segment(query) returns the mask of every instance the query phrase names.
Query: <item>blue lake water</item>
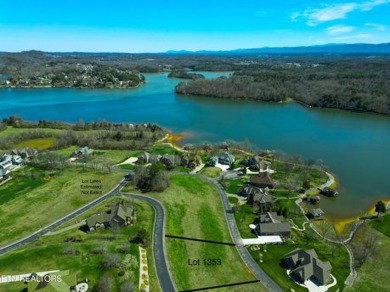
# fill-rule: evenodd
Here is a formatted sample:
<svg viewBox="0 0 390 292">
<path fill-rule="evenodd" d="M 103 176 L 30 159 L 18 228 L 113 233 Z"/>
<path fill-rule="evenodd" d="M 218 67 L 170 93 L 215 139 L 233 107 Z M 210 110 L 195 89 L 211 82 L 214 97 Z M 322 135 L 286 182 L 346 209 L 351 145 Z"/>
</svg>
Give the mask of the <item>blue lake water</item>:
<svg viewBox="0 0 390 292">
<path fill-rule="evenodd" d="M 115 122 L 152 122 L 177 132 L 187 132 L 193 135 L 186 140 L 192 142 L 234 140 L 240 141 L 247 139 L 262 149 L 277 149 L 309 159 L 322 159 L 337 176 L 340 182 L 339 195 L 335 201 L 323 199 L 320 206 L 326 213 L 336 217 L 345 217 L 364 213 L 377 199 L 390 197 L 390 118 L 372 114 L 362 114 L 333 110 L 307 108 L 293 102 L 284 104 L 244 101 L 237 102 L 211 98 L 191 96 L 177 96 L 174 92 L 174 86 L 182 80 L 167 78 L 167 74 L 145 74 L 147 83 L 138 89 L 0 89 L 0 118 L 16 114 L 27 120 L 36 121 L 42 119 L 76 122 L 81 118 L 85 121 L 96 121 L 103 119 Z M 222 73 L 204 73 L 209 78 L 220 76 Z"/>
</svg>

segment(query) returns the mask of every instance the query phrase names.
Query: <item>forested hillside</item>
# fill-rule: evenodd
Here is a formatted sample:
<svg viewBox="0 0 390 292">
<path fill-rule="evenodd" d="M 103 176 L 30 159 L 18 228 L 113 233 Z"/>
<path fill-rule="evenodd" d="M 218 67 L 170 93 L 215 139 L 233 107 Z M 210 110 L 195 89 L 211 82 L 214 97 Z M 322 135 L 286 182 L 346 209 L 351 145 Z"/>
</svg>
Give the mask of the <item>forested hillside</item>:
<svg viewBox="0 0 390 292">
<path fill-rule="evenodd" d="M 247 99 L 267 101 L 285 101 L 290 98 L 308 105 L 318 107 L 336 108 L 362 112 L 374 112 L 384 114 L 390 114 L 390 68 L 389 58 L 372 59 L 368 58 L 357 58 L 355 59 L 342 59 L 313 64 L 287 63 L 283 65 L 279 64 L 250 65 L 246 68 L 236 72 L 231 77 L 211 80 L 196 80 L 186 83 L 182 82 L 175 89 L 177 93 L 199 95 L 214 97 L 234 99 Z"/>
</svg>

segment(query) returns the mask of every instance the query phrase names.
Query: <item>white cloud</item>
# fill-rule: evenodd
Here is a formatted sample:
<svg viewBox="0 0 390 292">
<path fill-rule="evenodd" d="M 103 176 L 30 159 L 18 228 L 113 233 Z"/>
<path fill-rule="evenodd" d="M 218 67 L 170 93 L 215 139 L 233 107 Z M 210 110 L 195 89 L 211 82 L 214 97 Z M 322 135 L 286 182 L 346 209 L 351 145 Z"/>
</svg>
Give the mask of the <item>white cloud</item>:
<svg viewBox="0 0 390 292">
<path fill-rule="evenodd" d="M 353 42 L 357 42 L 366 40 L 374 38 L 373 37 L 373 35 L 369 34 L 356 34 L 354 35 L 343 36 L 335 37 L 334 36 L 333 40 L 343 40 L 341 41 L 349 40 L 353 40 Z"/>
<path fill-rule="evenodd" d="M 314 26 L 324 22 L 340 19 L 346 18 L 348 14 L 354 11 L 368 11 L 372 9 L 377 6 L 385 4 L 390 3 L 390 0 L 371 0 L 360 4 L 355 2 L 327 5 L 322 8 L 316 9 L 308 9 L 302 12 L 295 12 L 291 14 L 291 21 L 297 21 L 298 19 L 302 19 L 306 20 L 306 24 L 310 26 Z"/>
<path fill-rule="evenodd" d="M 387 29 L 386 25 L 379 24 L 375 23 L 365 23 L 365 26 L 372 27 L 377 30 L 380 31 L 386 31 Z"/>
<path fill-rule="evenodd" d="M 334 26 L 328 27 L 326 30 L 329 35 L 336 35 L 341 34 L 348 33 L 354 30 L 356 28 L 352 26 L 336 25 Z"/>
</svg>

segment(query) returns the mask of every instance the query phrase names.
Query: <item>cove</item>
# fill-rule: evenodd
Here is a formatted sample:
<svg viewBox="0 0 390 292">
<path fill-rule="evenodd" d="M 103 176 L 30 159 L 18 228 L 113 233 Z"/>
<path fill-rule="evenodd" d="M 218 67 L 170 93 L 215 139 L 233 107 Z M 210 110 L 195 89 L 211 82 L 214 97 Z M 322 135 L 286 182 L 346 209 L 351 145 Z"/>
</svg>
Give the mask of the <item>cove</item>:
<svg viewBox="0 0 390 292">
<path fill-rule="evenodd" d="M 182 143 L 207 141 L 214 142 L 229 139 L 240 141 L 247 139 L 261 149 L 274 149 L 281 150 L 293 155 L 299 155 L 307 159 L 322 159 L 339 180 L 339 195 L 336 200 L 330 200 L 323 197 L 320 206 L 329 216 L 343 218 L 364 214 L 370 205 L 390 195 L 390 117 L 368 114 L 353 113 L 337 110 L 308 108 L 293 102 L 282 104 L 246 101 L 235 101 L 195 96 L 179 96 L 174 93 L 174 86 L 183 80 L 167 78 L 167 74 L 145 74 L 147 84 L 135 89 L 0 89 L 0 118 L 16 114 L 27 120 L 37 121 L 41 119 L 76 122 L 81 118 L 85 121 L 96 121 L 104 119 L 114 122 L 126 122 L 130 123 L 147 122 L 156 123 L 175 132 L 187 132 L 193 134 Z M 219 77 L 221 73 L 202 73 L 208 78 Z"/>
</svg>

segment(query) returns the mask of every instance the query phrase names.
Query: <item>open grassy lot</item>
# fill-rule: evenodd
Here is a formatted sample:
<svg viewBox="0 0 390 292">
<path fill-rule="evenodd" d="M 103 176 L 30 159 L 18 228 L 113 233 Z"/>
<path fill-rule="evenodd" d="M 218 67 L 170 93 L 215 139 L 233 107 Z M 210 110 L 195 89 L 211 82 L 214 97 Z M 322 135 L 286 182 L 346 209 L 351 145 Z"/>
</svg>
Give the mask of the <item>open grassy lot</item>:
<svg viewBox="0 0 390 292">
<path fill-rule="evenodd" d="M 232 242 L 227 225 L 221 200 L 217 191 L 212 185 L 197 178 L 177 175 L 172 175 L 172 185 L 162 193 L 154 193 L 149 195 L 161 201 L 164 205 L 167 217 L 166 234 L 194 238 L 226 242 Z M 177 239 L 167 238 L 166 243 L 168 256 L 172 273 L 179 290 L 192 289 L 255 280 L 254 277 L 244 264 L 234 246 L 230 246 L 188 241 Z M 262 291 L 264 287 L 259 283 L 251 285 L 231 287 L 219 291 Z M 204 266 L 203 259 L 221 259 L 221 265 Z M 187 264 L 189 259 L 198 260 L 203 264 L 196 266 Z"/>
<path fill-rule="evenodd" d="M 29 167 L 20 170 L 14 173 L 14 178 L 0 187 L 0 221 L 2 225 L 0 241 L 0 245 L 4 245 L 27 235 L 68 214 L 112 189 L 123 178 L 123 174 L 114 172 L 109 174 L 97 172 L 85 169 L 70 167 L 60 172 L 49 172 L 34 168 Z M 102 186 L 101 194 L 83 194 L 81 188 L 83 184 L 82 180 L 101 180 L 98 184 Z"/>
<path fill-rule="evenodd" d="M 217 167 L 204 167 L 199 173 L 202 175 L 212 178 L 218 178 L 221 174 L 221 169 Z"/>
<path fill-rule="evenodd" d="M 52 137 L 48 138 L 46 138 L 34 139 L 26 140 L 15 145 L 16 148 L 21 148 L 26 147 L 35 148 L 41 150 L 46 149 L 52 147 L 56 140 L 56 138 Z"/>
<path fill-rule="evenodd" d="M 77 229 L 72 230 L 53 236 L 45 236 L 34 242 L 18 250 L 0 257 L 0 275 L 7 275 L 27 273 L 36 271 L 57 270 L 55 269 L 64 270 L 69 269 L 71 272 L 76 273 L 79 281 L 89 279 L 89 284 L 92 291 L 96 291 L 96 286 L 101 276 L 108 273 L 111 274 L 114 281 L 114 286 L 112 291 L 118 291 L 123 282 L 130 281 L 138 288 L 139 270 L 139 261 L 138 244 L 130 243 L 129 240 L 135 236 L 140 229 L 152 230 L 154 219 L 154 211 L 152 207 L 142 201 L 134 200 L 138 211 L 137 221 L 133 226 L 120 229 L 119 233 L 115 233 L 110 229 L 105 230 L 104 228 L 98 229 L 96 232 L 87 234 Z M 150 243 L 147 249 L 150 285 L 151 291 L 160 291 L 154 265 L 152 253 L 152 247 Z M 102 265 L 102 261 L 109 254 L 114 254 L 120 257 L 120 261 L 125 265 L 125 274 L 120 277 L 118 268 L 107 268 Z M 20 291 L 27 286 L 22 283 L 15 283 L 11 284 L 0 284 L 0 291 Z M 111 202 L 120 200 L 117 198 L 105 201 L 88 213 L 91 214 L 108 209 Z M 65 254 L 63 253 L 70 250 L 77 251 L 75 255 Z M 73 237 L 79 242 L 65 242 L 65 240 Z M 148 232 L 148 237 L 149 243 L 152 239 L 152 232 Z M 106 250 L 102 253 L 96 251 L 100 249 Z M 87 218 L 86 214 L 79 217 Z"/>
<path fill-rule="evenodd" d="M 390 215 L 386 215 L 370 222 L 370 226 L 382 233 L 388 237 L 390 237 Z"/>
<path fill-rule="evenodd" d="M 244 183 L 248 181 L 249 180 L 249 176 L 243 176 L 238 179 L 223 179 L 221 182 L 222 185 L 227 187 L 225 187 L 226 192 L 233 194 L 237 194 L 243 187 Z"/>
<path fill-rule="evenodd" d="M 8 126 L 6 130 L 0 131 L 0 138 L 5 138 L 11 135 L 20 134 L 24 132 L 37 131 L 42 132 L 43 130 L 46 134 L 47 133 L 57 134 L 67 130 L 56 129 L 44 128 L 37 128 L 33 129 L 25 128 L 16 128 L 9 126 Z"/>
<path fill-rule="evenodd" d="M 107 159 L 112 165 L 117 164 L 122 162 L 131 157 L 137 157 L 140 153 L 141 155 L 142 151 L 122 150 L 95 150 L 94 155 L 94 156 Z"/>
<path fill-rule="evenodd" d="M 358 275 L 352 287 L 347 287 L 345 291 L 367 292 L 376 291 L 389 291 L 389 286 L 388 277 L 390 269 L 390 236 L 385 234 L 389 231 L 389 226 L 381 228 L 384 232 L 375 231 L 374 234 L 378 236 L 378 246 L 376 251 L 373 257 L 363 264 L 357 271 Z M 374 221 L 369 224 L 378 230 L 376 225 L 380 223 L 378 222 Z"/>
<path fill-rule="evenodd" d="M 77 146 L 71 146 L 66 148 L 55 150 L 55 153 L 56 151 L 59 155 L 60 154 L 66 157 L 70 157 L 74 152 L 75 151 L 80 147 Z"/>
</svg>

